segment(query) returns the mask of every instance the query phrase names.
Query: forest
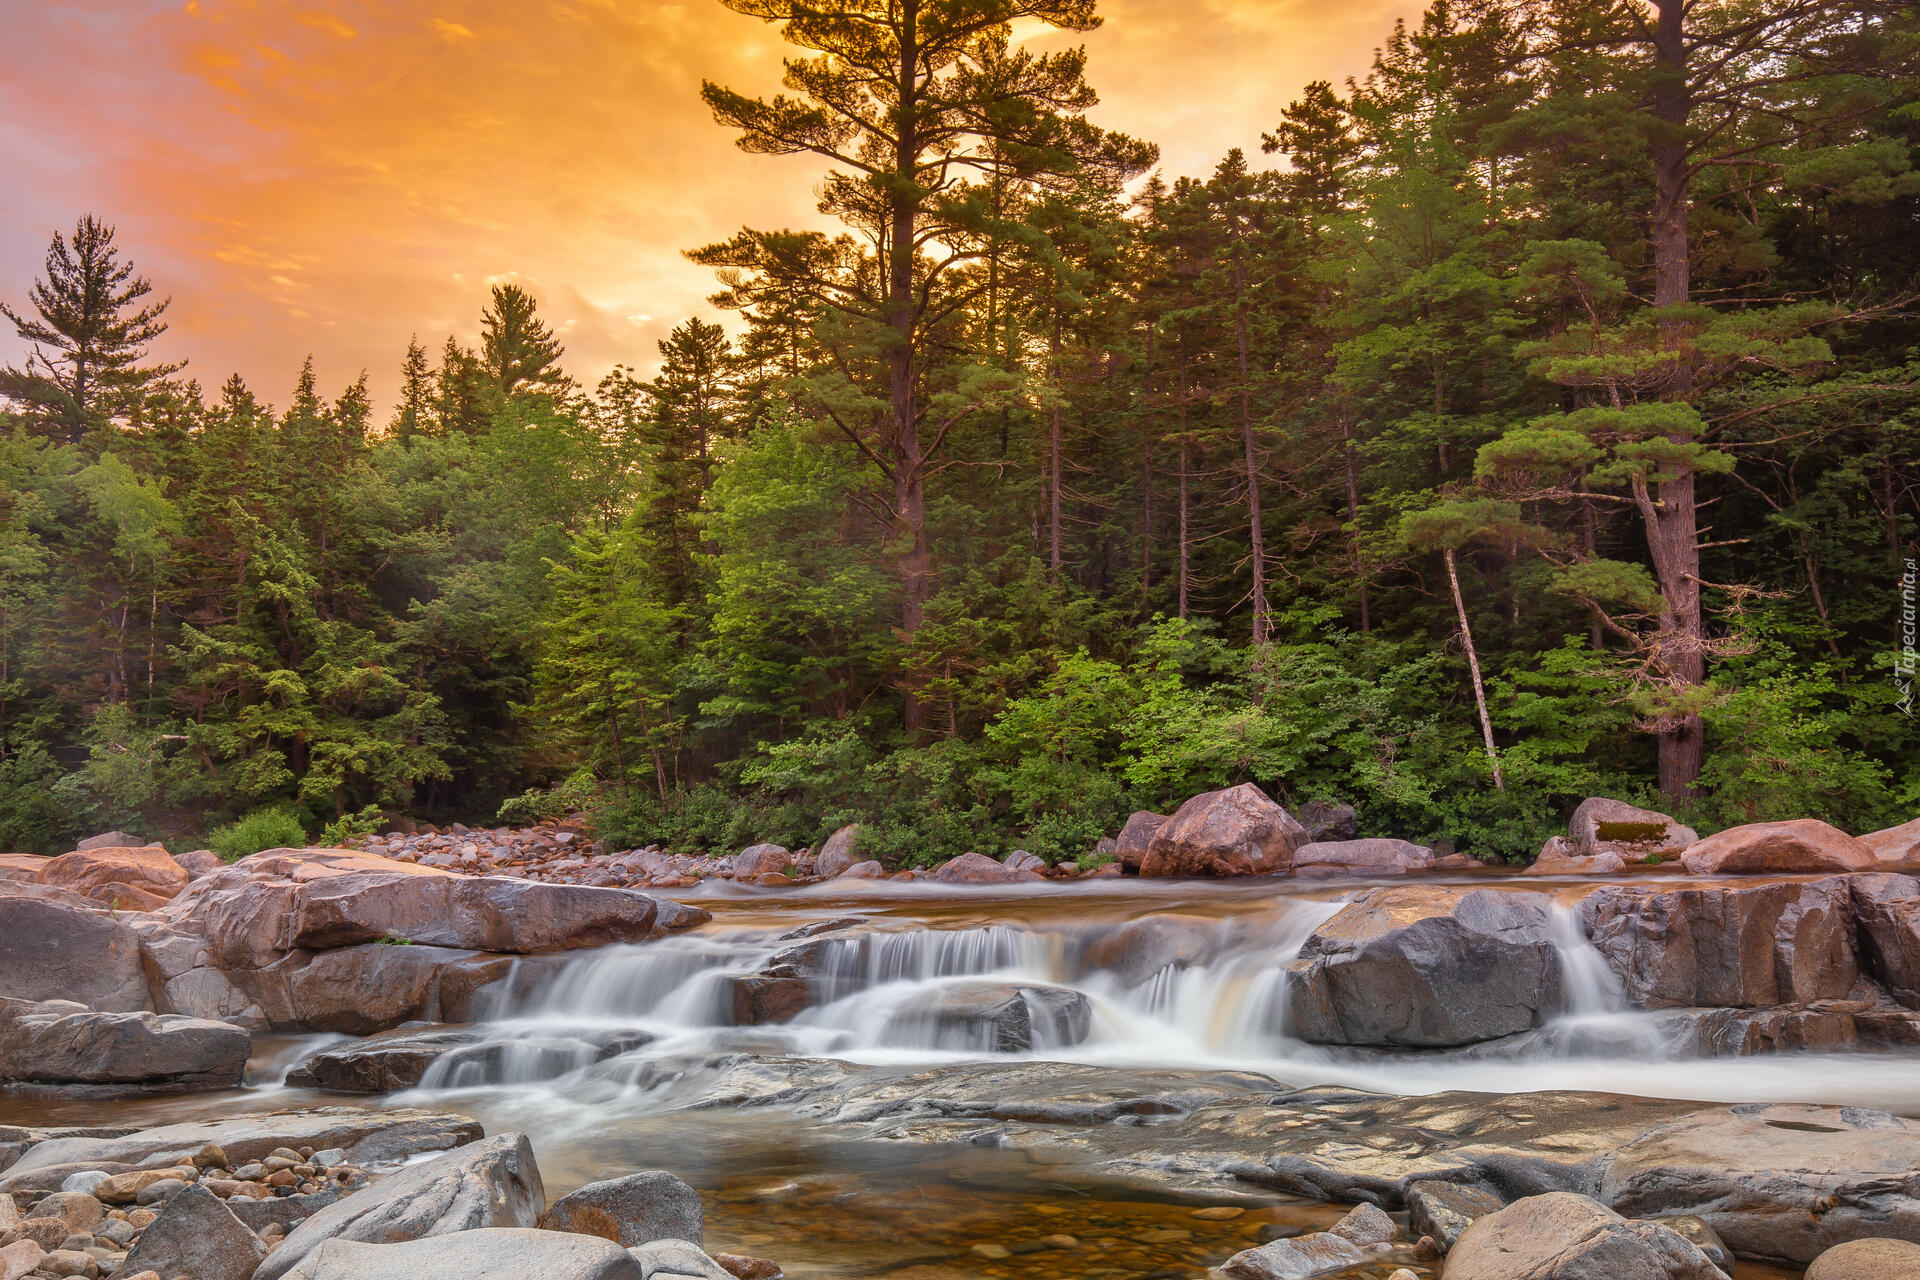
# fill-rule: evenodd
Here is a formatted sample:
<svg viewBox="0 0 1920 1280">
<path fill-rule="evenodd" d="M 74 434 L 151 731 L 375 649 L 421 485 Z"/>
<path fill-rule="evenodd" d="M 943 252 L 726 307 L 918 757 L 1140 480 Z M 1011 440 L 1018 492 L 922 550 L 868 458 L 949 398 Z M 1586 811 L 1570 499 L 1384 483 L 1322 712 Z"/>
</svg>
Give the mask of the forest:
<svg viewBox="0 0 1920 1280">
<path fill-rule="evenodd" d="M 1910 818 L 1920 804 L 1910 647 L 1920 488 L 1920 12 L 1890 0 L 1436 0 L 1420 22 L 1385 32 L 1368 76 L 1314 85 L 1205 177 L 1165 177 L 1152 143 L 1102 129 L 1083 51 L 1034 52 L 1018 30 L 1092 31 L 1093 0 L 724 0 L 775 27 L 791 47 L 784 85 L 705 86 L 715 121 L 751 153 L 812 156 L 827 231 L 723 227 L 688 256 L 714 270 L 722 325 L 691 317 L 629 366 L 583 381 L 529 291 L 495 285 L 474 343 L 423 333 L 401 353 L 397 403 L 375 405 L 363 373 L 307 367 L 289 389 L 153 359 L 167 304 L 97 210 L 53 238 L 40 280 L 0 282 L 0 311 L 32 354 L 0 378 L 0 849 L 54 852 L 103 827 L 231 851 L 345 838 L 393 818 L 514 823 L 584 811 L 608 845 L 727 850 L 761 839 L 802 846 L 849 819 L 893 865 L 928 864 L 967 850 L 1083 860 L 1136 809 L 1168 809 L 1196 791 L 1251 780 L 1286 804 L 1348 802 L 1365 832 L 1523 860 L 1590 794 L 1647 802 L 1708 829 L 1776 817 L 1820 817 L 1857 833 Z"/>
</svg>

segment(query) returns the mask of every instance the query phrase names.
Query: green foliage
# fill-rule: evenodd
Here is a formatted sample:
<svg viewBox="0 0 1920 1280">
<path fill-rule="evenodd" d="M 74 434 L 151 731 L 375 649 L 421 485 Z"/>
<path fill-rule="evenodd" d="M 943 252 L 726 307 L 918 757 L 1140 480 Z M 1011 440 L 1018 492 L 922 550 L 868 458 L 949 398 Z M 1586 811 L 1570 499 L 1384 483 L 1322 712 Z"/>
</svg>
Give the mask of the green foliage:
<svg viewBox="0 0 1920 1280">
<path fill-rule="evenodd" d="M 299 820 L 292 811 L 284 807 L 275 806 L 255 809 L 233 822 L 214 830 L 207 836 L 207 847 L 229 862 L 272 848 L 298 848 L 307 846 L 307 835 Z"/>
<path fill-rule="evenodd" d="M 534 788 L 502 802 L 494 819 L 501 824 L 526 825 L 558 821 L 571 814 L 589 809 L 600 801 L 599 789 L 591 769 L 582 767 L 569 774 L 562 782 L 551 788 Z"/>
<path fill-rule="evenodd" d="M 356 813 L 345 814 L 326 824 L 322 829 L 316 842 L 323 846 L 340 846 L 351 840 L 364 838 L 377 833 L 386 818 L 378 806 L 369 804 Z"/>
</svg>

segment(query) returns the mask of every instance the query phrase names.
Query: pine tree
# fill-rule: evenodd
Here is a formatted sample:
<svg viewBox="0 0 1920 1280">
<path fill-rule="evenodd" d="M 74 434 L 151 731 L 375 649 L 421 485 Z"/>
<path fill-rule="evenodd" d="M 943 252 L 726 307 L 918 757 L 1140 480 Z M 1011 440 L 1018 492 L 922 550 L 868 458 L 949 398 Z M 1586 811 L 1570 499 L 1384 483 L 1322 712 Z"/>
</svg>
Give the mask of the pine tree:
<svg viewBox="0 0 1920 1280">
<path fill-rule="evenodd" d="M 32 286 L 29 295 L 34 314 L 27 316 L 0 302 L 0 312 L 33 349 L 24 369 L 0 370 L 0 393 L 29 407 L 48 433 L 73 443 L 124 410 L 142 389 L 178 370 L 182 363 L 143 364 L 150 345 L 167 331 L 162 318 L 171 300 L 135 306 L 152 291 L 149 282 L 118 254 L 114 228 L 88 214 L 76 224 L 71 241 L 56 232 L 45 260 L 45 278 Z"/>
<path fill-rule="evenodd" d="M 434 434 L 436 425 L 433 404 L 433 377 L 425 348 L 420 345 L 416 337 L 411 337 L 402 367 L 402 383 L 394 414 L 389 426 L 389 434 L 404 447 L 410 446 L 417 436 Z"/>
<path fill-rule="evenodd" d="M 537 313 L 537 306 L 531 295 L 516 285 L 493 285 L 490 305 L 482 315 L 482 362 L 500 396 L 510 397 L 524 390 L 555 392 L 565 386 L 565 379 L 557 364 L 565 349 Z"/>
</svg>

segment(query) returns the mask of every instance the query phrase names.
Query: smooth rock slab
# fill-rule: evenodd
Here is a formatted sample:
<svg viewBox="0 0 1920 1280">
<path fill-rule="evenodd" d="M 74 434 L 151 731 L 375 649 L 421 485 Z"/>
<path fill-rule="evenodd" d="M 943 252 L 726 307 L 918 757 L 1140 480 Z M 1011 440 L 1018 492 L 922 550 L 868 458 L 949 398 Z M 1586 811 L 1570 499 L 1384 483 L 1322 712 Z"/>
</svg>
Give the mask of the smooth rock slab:
<svg viewBox="0 0 1920 1280">
<path fill-rule="evenodd" d="M 1528 1197 L 1477 1220 L 1465 1230 L 1448 1255 L 1447 1272 L 1464 1280 L 1726 1280 L 1726 1276 L 1701 1251 L 1676 1232 L 1658 1223 L 1629 1221 L 1586 1196 L 1564 1192 Z"/>
<path fill-rule="evenodd" d="M 588 1184 L 553 1202 L 539 1222 L 547 1230 L 578 1232 L 616 1240 L 623 1246 L 636 1246 L 667 1238 L 702 1244 L 704 1237 L 704 1220 L 700 1194 L 670 1172 L 654 1170 Z"/>
<path fill-rule="evenodd" d="M 6 882 L 0 882 L 0 997 L 28 1000 L 74 1000 L 98 1011 L 129 1012 L 153 1008 L 142 964 L 140 938 L 132 929 L 103 913 L 32 896 L 9 893 Z"/>
<path fill-rule="evenodd" d="M 1855 838 L 1826 823 L 1811 818 L 1791 821 L 1751 824 L 1730 828 L 1693 844 L 1681 857 L 1682 866 L 1691 874 L 1813 873 L 1882 870 L 1872 850 Z"/>
<path fill-rule="evenodd" d="M 1402 840 L 1378 838 L 1303 844 L 1293 852 L 1292 869 L 1296 875 L 1397 875 L 1430 869 L 1434 861 L 1433 849 Z"/>
<path fill-rule="evenodd" d="M 247 1030 L 221 1022 L 142 1012 L 97 1013 L 78 1003 L 62 1000 L 34 1002 L 0 998 L 0 1079 L 55 1084 L 118 1085 L 156 1089 L 224 1088 L 240 1084 L 252 1041 Z"/>
<path fill-rule="evenodd" d="M 172 1197 L 129 1252 L 123 1268 L 129 1275 L 151 1270 L 168 1277 L 185 1275 L 197 1280 L 250 1280 L 267 1251 L 257 1237 L 230 1212 L 224 1203 L 203 1187 L 191 1186 Z"/>
<path fill-rule="evenodd" d="M 466 1231 L 436 1238 L 384 1244 L 338 1239 L 321 1242 L 286 1276 L 288 1280 L 646 1280 L 642 1264 L 617 1244 L 591 1236 L 527 1229 L 493 1228 Z"/>
<path fill-rule="evenodd" d="M 323 1242 L 338 1239 L 374 1244 L 390 1244 L 487 1228 L 535 1226 L 545 1206 L 545 1194 L 531 1146 L 524 1134 L 509 1133 L 475 1142 L 445 1156 L 401 1170 L 321 1211 L 291 1232 L 256 1273 L 256 1280 L 279 1280 Z"/>
</svg>

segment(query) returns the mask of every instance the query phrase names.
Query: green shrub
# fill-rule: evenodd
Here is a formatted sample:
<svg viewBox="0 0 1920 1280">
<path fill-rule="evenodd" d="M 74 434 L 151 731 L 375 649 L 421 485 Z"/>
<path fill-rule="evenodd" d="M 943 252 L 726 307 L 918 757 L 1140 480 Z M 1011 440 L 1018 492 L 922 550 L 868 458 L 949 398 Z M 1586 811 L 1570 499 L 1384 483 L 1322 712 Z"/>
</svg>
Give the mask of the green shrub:
<svg viewBox="0 0 1920 1280">
<path fill-rule="evenodd" d="M 339 846 L 350 840 L 373 835 L 383 823 L 384 816 L 378 805 L 369 804 L 356 813 L 344 814 L 324 827 L 319 838 L 319 843 L 326 846 Z"/>
<path fill-rule="evenodd" d="M 308 836 L 291 810 L 280 807 L 269 807 L 252 811 L 236 821 L 215 830 L 208 838 L 208 846 L 226 861 L 231 862 L 266 849 L 286 847 L 305 847 Z"/>
</svg>

